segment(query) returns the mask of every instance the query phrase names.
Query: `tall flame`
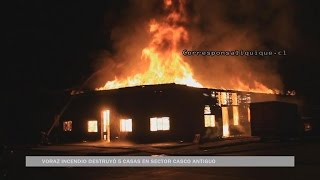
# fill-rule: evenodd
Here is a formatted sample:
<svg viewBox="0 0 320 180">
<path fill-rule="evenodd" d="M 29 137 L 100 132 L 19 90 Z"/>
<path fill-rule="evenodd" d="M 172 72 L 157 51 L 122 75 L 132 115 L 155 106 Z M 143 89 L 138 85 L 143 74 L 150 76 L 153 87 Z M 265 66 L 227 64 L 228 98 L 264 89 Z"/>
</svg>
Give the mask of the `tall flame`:
<svg viewBox="0 0 320 180">
<path fill-rule="evenodd" d="M 164 1 L 165 8 L 174 10 L 166 17 L 164 21 L 159 22 L 154 19 L 151 20 L 149 26 L 149 33 L 151 33 L 152 39 L 148 46 L 142 50 L 142 60 L 148 60 L 149 66 L 145 72 L 136 74 L 125 79 L 120 80 L 116 78 L 115 80 L 107 82 L 103 87 L 97 89 L 99 90 L 112 89 L 124 87 L 151 84 L 159 84 L 170 83 L 183 84 L 195 87 L 203 87 L 200 83 L 193 78 L 192 68 L 185 62 L 183 60 L 178 49 L 180 44 L 188 41 L 188 33 L 184 27 L 179 24 L 185 20 L 184 14 L 183 3 L 181 0 L 180 5 L 176 10 L 173 7 L 172 1 L 168 0 Z"/>
<path fill-rule="evenodd" d="M 171 0 L 164 0 L 164 8 L 170 13 L 164 18 L 159 21 L 152 19 L 149 24 L 149 32 L 151 36 L 151 39 L 147 47 L 142 50 L 141 60 L 145 61 L 149 63 L 148 67 L 144 72 L 135 74 L 126 78 L 118 79 L 116 76 L 114 80 L 106 82 L 106 84 L 102 87 L 96 89 L 98 90 L 117 89 L 118 88 L 142 85 L 159 84 L 171 83 L 182 84 L 194 87 L 204 87 L 201 83 L 194 79 L 192 68 L 182 59 L 180 46 L 184 43 L 188 42 L 189 38 L 188 31 L 181 25 L 187 21 L 187 18 L 185 14 L 185 3 L 183 0 L 179 0 L 178 6 Z M 277 92 L 254 80 L 253 88 L 237 78 L 231 81 L 234 90 L 268 93 L 272 94 Z"/>
</svg>

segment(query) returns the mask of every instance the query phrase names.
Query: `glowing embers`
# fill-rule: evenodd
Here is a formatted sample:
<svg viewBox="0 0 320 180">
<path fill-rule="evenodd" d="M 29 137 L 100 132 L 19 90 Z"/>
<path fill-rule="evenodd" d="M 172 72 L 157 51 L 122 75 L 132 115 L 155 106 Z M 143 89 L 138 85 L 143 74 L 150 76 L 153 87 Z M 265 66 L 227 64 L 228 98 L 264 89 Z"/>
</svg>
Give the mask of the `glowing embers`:
<svg viewBox="0 0 320 180">
<path fill-rule="evenodd" d="M 239 125 L 239 110 L 238 106 L 233 106 L 233 124 L 235 125 Z"/>
<path fill-rule="evenodd" d="M 239 94 L 238 99 L 239 104 L 250 104 L 251 102 L 251 95 L 249 94 Z"/>
<path fill-rule="evenodd" d="M 155 118 L 150 118 L 150 131 L 169 130 L 170 130 L 170 122 L 169 117 L 153 117 Z"/>
<path fill-rule="evenodd" d="M 223 128 L 223 135 L 224 137 L 228 137 L 230 135 L 229 130 L 229 118 L 228 111 L 228 107 L 222 107 L 222 112 Z"/>
<path fill-rule="evenodd" d="M 88 121 L 88 132 L 98 132 L 98 122 L 95 120 L 92 120 Z"/>
<path fill-rule="evenodd" d="M 204 115 L 205 123 L 205 127 L 215 127 L 215 115 Z"/>
<path fill-rule="evenodd" d="M 63 124 L 63 131 L 67 132 L 70 131 L 68 132 L 72 131 L 72 121 L 64 121 Z"/>
<path fill-rule="evenodd" d="M 120 131 L 123 132 L 132 132 L 132 119 L 121 119 L 120 122 Z"/>
<path fill-rule="evenodd" d="M 238 94 L 237 93 L 227 92 L 218 92 L 214 93 L 213 91 L 212 95 L 213 97 L 217 97 L 218 103 L 220 106 L 223 105 L 239 105 L 238 96 Z"/>
</svg>

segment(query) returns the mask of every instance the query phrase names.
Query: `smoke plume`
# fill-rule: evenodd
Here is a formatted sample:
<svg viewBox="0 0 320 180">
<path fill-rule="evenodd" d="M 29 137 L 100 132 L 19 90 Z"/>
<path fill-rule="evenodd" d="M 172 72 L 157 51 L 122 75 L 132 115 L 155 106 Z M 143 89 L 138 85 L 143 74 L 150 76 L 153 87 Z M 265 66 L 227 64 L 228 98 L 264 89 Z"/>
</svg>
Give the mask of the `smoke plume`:
<svg viewBox="0 0 320 180">
<path fill-rule="evenodd" d="M 191 50 L 260 50 L 270 51 L 286 50 L 288 53 L 294 45 L 295 36 L 293 16 L 294 10 L 294 5 L 289 1 L 285 0 L 280 2 L 275 0 L 267 1 L 232 0 L 216 1 L 208 0 L 186 1 L 178 1 L 172 0 L 173 7 L 184 6 L 186 20 L 180 23 L 187 30 L 189 38 L 188 42 L 182 43 L 179 48 Z M 94 88 L 103 86 L 106 82 L 116 79 L 120 80 L 144 71 L 148 68 L 148 62 L 141 57 L 142 50 L 148 45 L 151 37 L 148 26 L 151 19 L 160 20 L 167 15 L 168 9 L 164 8 L 163 2 L 159 1 L 137 1 L 129 1 L 128 5 L 120 16 L 117 25 L 113 28 L 111 38 L 114 43 L 112 52 L 101 52 L 96 62 L 96 68 L 102 70 L 96 83 Z M 189 64 L 193 72 L 193 77 L 205 87 L 233 89 L 238 89 L 239 86 L 247 86 L 251 88 L 257 88 L 257 86 L 263 85 L 271 89 L 282 89 L 282 82 L 277 70 L 277 62 L 281 60 L 281 56 L 262 57 L 228 56 L 182 56 L 183 60 Z"/>
</svg>

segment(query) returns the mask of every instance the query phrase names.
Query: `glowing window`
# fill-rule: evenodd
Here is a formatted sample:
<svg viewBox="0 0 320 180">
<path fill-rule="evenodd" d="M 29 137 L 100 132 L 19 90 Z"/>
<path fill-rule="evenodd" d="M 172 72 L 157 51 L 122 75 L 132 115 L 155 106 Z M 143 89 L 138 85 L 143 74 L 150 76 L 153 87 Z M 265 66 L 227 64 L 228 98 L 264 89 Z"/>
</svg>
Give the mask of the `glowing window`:
<svg viewBox="0 0 320 180">
<path fill-rule="evenodd" d="M 232 104 L 234 105 L 238 105 L 238 98 L 237 93 L 232 93 Z"/>
<path fill-rule="evenodd" d="M 215 115 L 204 115 L 205 123 L 205 127 L 215 127 Z"/>
<path fill-rule="evenodd" d="M 88 132 L 98 132 L 98 124 L 96 120 L 90 120 L 92 121 L 88 121 Z"/>
<path fill-rule="evenodd" d="M 205 105 L 204 110 L 204 114 L 211 114 L 211 110 L 209 105 Z"/>
<path fill-rule="evenodd" d="M 239 125 L 239 114 L 238 107 L 237 106 L 233 106 L 233 119 L 234 125 Z"/>
<path fill-rule="evenodd" d="M 228 96 L 227 92 L 221 92 L 221 104 L 223 105 L 227 105 L 228 104 L 227 99 L 228 99 L 227 96 L 228 98 L 227 94 Z"/>
<path fill-rule="evenodd" d="M 229 130 L 229 116 L 228 107 L 222 107 L 222 112 L 223 128 L 223 135 L 224 137 L 228 137 L 230 135 Z"/>
<path fill-rule="evenodd" d="M 247 107 L 248 119 L 248 121 L 249 123 L 251 118 L 250 113 L 250 109 L 251 108 Z"/>
<path fill-rule="evenodd" d="M 64 121 L 63 124 L 63 131 L 72 131 L 72 121 Z"/>
<path fill-rule="evenodd" d="M 109 110 L 105 110 L 102 112 L 103 120 L 103 126 L 102 124 L 103 128 L 103 132 L 107 132 L 108 127 L 109 129 L 110 123 L 110 111 Z"/>
<path fill-rule="evenodd" d="M 169 130 L 170 128 L 170 126 L 169 117 L 156 117 L 154 118 L 150 118 L 150 130 L 153 131 L 165 130 Z"/>
<path fill-rule="evenodd" d="M 132 119 L 121 119 L 120 122 L 120 131 L 123 132 L 132 132 Z"/>
</svg>

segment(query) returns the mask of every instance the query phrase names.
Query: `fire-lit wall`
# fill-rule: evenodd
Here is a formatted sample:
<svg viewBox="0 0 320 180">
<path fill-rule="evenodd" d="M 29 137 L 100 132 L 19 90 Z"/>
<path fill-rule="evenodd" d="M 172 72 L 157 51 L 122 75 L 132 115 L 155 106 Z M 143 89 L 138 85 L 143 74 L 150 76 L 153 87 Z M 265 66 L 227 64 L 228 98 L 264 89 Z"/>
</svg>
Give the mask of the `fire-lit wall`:
<svg viewBox="0 0 320 180">
<path fill-rule="evenodd" d="M 251 135 L 250 129 L 250 103 L 261 100 L 265 101 L 269 95 L 215 89 L 197 88 L 174 84 L 164 84 L 162 85 L 155 85 L 131 87 L 126 88 L 102 91 L 93 91 L 74 95 L 74 99 L 69 107 L 63 115 L 59 127 L 59 136 L 61 141 L 82 141 L 99 140 L 112 141 L 126 140 L 138 142 L 182 141 L 191 141 L 200 136 L 200 140 L 211 140 L 223 137 L 234 136 L 246 136 Z M 68 121 L 72 121 L 72 128 L 69 127 L 66 132 L 63 124 Z M 88 131 L 88 121 L 97 121 L 91 123 L 94 130 Z M 107 127 L 105 121 L 109 122 Z M 108 118 L 105 117 L 108 111 Z"/>
<path fill-rule="evenodd" d="M 65 120 L 72 121 L 72 130 L 67 132 L 60 128 L 60 139 L 64 141 L 105 140 L 104 135 L 108 136 L 108 133 L 101 133 L 103 122 L 101 113 L 108 109 L 110 113 L 110 141 L 126 140 L 140 142 L 180 141 L 192 141 L 198 134 L 203 139 L 213 139 L 222 137 L 222 124 L 221 109 L 217 102 L 216 98 L 211 96 L 211 90 L 187 87 L 182 85 L 168 84 L 166 85 L 161 85 L 143 86 L 104 91 L 94 91 L 76 95 L 72 103 L 61 119 L 61 125 Z M 98 123 L 98 132 L 88 132 L 86 128 L 89 120 L 96 120 Z M 124 119 L 126 120 L 130 119 L 130 131 L 122 132 Z M 207 115 L 212 122 L 205 128 L 205 119 Z M 158 123 L 158 127 L 152 127 L 151 121 Z M 209 107 L 210 112 L 204 112 L 204 107 Z"/>
<path fill-rule="evenodd" d="M 222 90 L 213 90 L 212 92 L 212 96 L 217 97 L 218 103 L 222 108 L 223 130 L 223 136 L 227 137 L 230 136 L 244 135 L 249 136 L 250 134 L 250 125 L 249 104 L 251 101 L 251 94 L 243 92 L 239 92 Z"/>
</svg>

